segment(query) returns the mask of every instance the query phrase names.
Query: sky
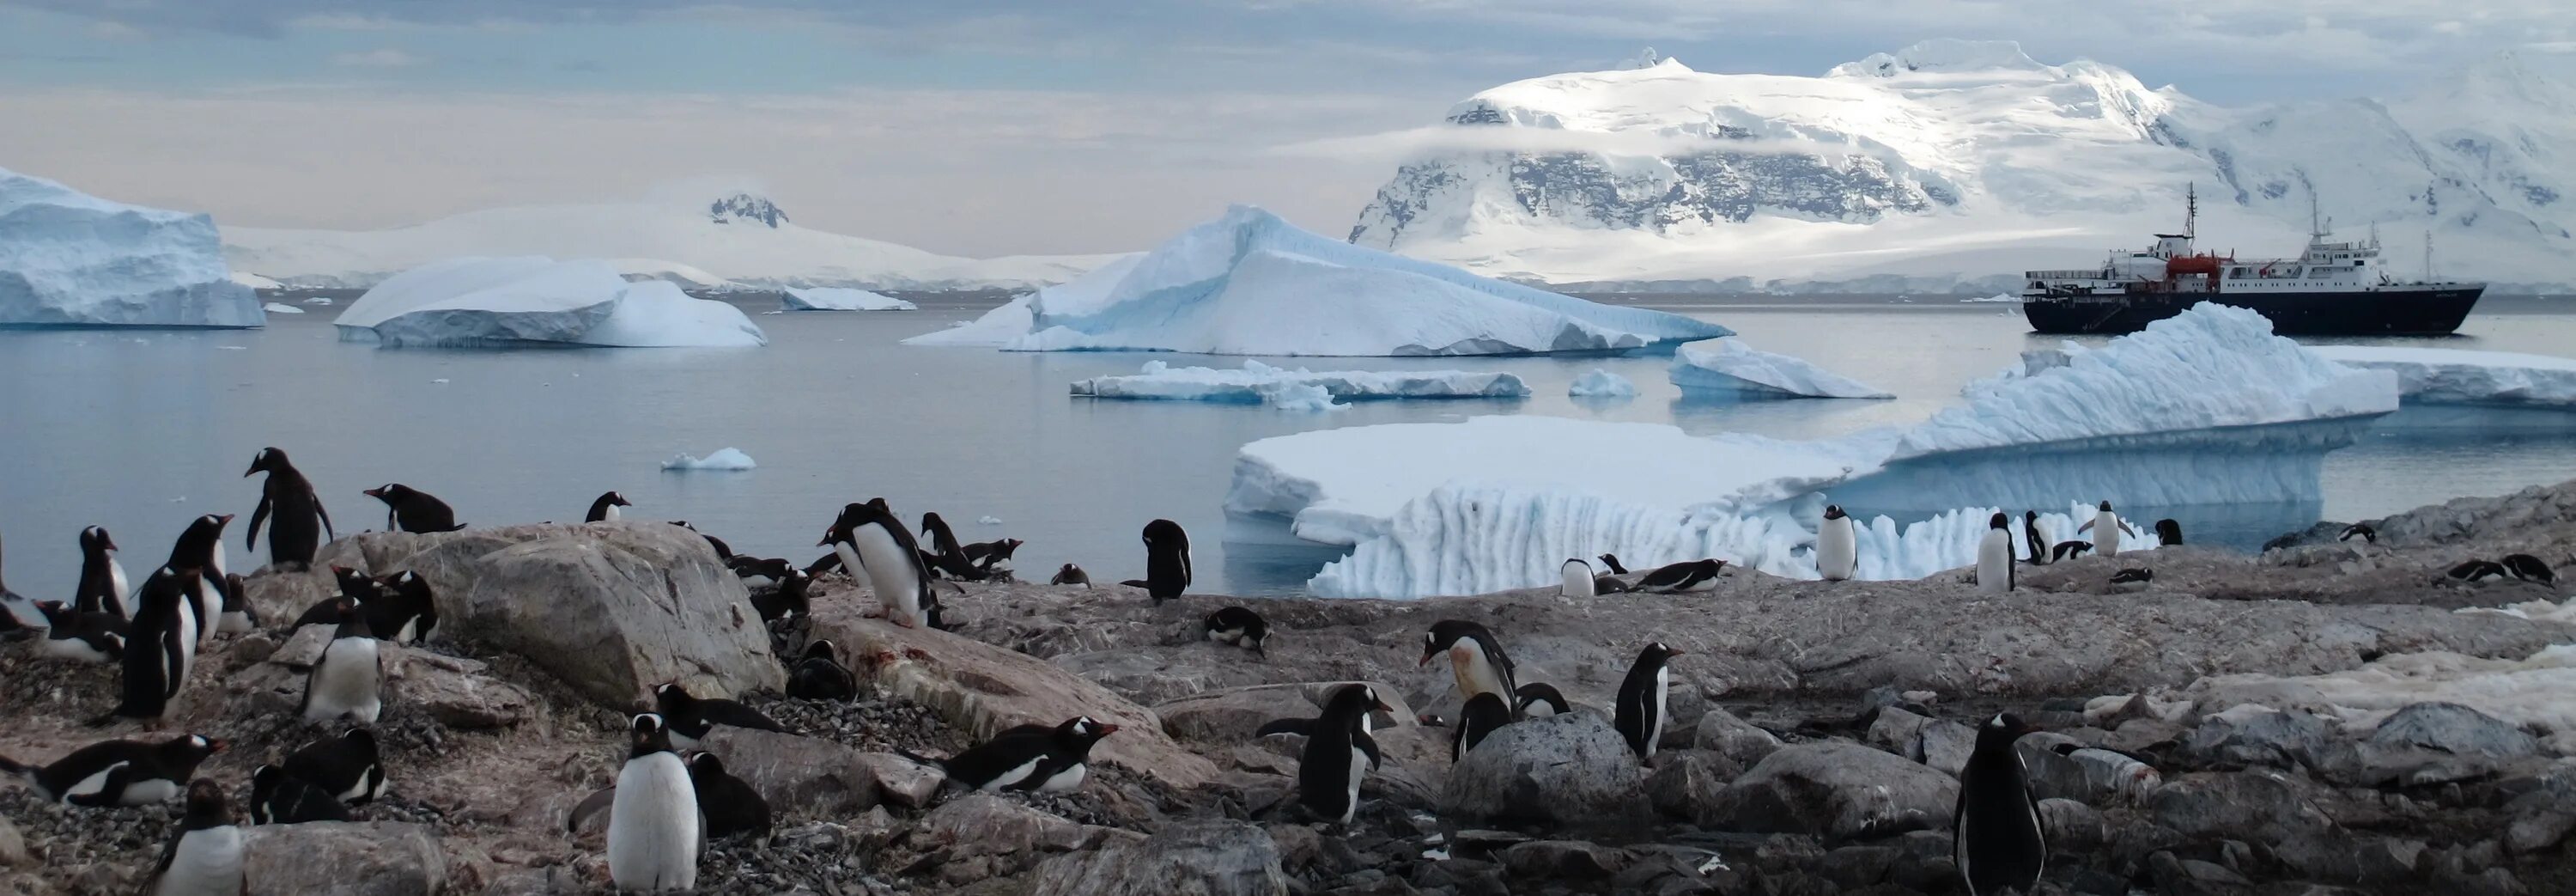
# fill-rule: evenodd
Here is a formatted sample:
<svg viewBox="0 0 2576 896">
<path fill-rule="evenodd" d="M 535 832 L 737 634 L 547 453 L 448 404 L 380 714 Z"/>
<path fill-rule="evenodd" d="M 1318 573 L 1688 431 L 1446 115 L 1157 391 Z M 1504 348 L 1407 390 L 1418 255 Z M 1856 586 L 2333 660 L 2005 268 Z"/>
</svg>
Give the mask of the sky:
<svg viewBox="0 0 2576 896">
<path fill-rule="evenodd" d="M 1168 0 L 733 0 L 0 0 L 0 165 L 122 201 L 211 212 L 223 225 L 360 229 L 397 226 L 494 205 L 609 201 L 755 188 L 804 225 L 967 256 L 1139 250 L 1238 201 L 1263 205 L 1319 232 L 1340 235 L 1401 160 L 1367 137 L 1420 128 L 1475 91 L 1524 77 L 1613 67 L 1649 46 L 1703 71 L 1804 74 L 1931 37 L 2017 40 L 2042 63 L 2091 57 L 2212 102 L 2234 105 L 2402 92 L 2427 77 L 2517 43 L 2576 40 L 2576 4 L 2561 0 L 2201 0 L 1906 0 L 1255 0 L 1227 3 Z"/>
</svg>

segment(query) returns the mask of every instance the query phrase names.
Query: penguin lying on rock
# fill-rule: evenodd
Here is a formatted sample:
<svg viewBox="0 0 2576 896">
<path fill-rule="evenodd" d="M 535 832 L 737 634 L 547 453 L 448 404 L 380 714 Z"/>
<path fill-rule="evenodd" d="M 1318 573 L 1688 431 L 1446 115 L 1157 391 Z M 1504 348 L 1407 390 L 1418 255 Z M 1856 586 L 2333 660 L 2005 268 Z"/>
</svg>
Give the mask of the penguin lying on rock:
<svg viewBox="0 0 2576 896">
<path fill-rule="evenodd" d="M 659 712 L 657 723 L 667 729 L 667 740 L 679 749 L 696 749 L 701 739 L 718 725 L 786 733 L 794 733 L 765 715 L 734 700 L 719 698 L 696 698 L 683 685 L 672 682 L 656 686 L 653 691 Z"/>
<path fill-rule="evenodd" d="M 1088 757 L 1095 743 L 1120 729 L 1117 725 L 1098 722 L 1087 716 L 1079 716 L 1054 726 L 1027 724 L 1004 730 L 983 743 L 943 760 L 898 749 L 899 755 L 942 770 L 949 782 L 974 791 L 1029 791 L 1057 793 L 1078 789 L 1087 776 Z"/>
</svg>

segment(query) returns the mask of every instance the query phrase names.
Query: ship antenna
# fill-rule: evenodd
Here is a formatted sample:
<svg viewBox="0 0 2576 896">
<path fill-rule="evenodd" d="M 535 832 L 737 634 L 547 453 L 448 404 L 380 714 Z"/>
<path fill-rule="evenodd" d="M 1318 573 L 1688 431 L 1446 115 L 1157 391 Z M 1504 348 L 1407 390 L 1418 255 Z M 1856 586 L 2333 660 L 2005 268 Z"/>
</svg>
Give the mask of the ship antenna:
<svg viewBox="0 0 2576 896">
<path fill-rule="evenodd" d="M 2312 239 L 2322 239 L 2328 233 L 2321 219 L 2318 198 L 2316 192 L 2311 187 L 2311 201 Z"/>
<path fill-rule="evenodd" d="M 2196 191 L 2196 182 L 2187 182 L 2187 211 L 2185 233 L 2186 240 L 2196 239 L 2196 216 L 2197 212 Z"/>
<path fill-rule="evenodd" d="M 2429 225 L 2424 236 L 2424 254 L 2425 282 L 2430 283 L 2436 282 L 2433 273 L 2433 230 Z"/>
</svg>

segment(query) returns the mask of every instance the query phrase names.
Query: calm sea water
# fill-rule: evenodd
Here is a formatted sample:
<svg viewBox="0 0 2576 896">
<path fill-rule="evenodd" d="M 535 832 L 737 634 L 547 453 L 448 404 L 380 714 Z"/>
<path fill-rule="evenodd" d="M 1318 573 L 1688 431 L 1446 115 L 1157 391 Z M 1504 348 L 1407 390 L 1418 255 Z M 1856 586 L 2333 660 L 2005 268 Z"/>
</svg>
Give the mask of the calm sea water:
<svg viewBox="0 0 2576 896">
<path fill-rule="evenodd" d="M 76 531 L 91 523 L 111 528 L 135 569 L 154 563 L 197 513 L 242 513 L 231 538 L 236 568 L 247 568 L 238 530 L 257 500 L 259 480 L 241 477 L 259 447 L 282 446 L 318 486 L 342 533 L 385 526 L 384 508 L 359 490 L 395 480 L 446 498 L 469 525 L 577 519 L 600 491 L 622 490 L 636 518 L 685 519 L 748 552 L 812 560 L 813 542 L 841 504 L 882 494 L 908 519 L 936 509 L 969 541 L 1022 537 L 1016 567 L 1041 581 L 1061 562 L 1079 562 L 1102 582 L 1142 575 L 1138 528 L 1154 516 L 1180 520 L 1193 535 L 1204 591 L 1291 594 L 1327 553 L 1223 544 L 1223 499 L 1237 447 L 1251 440 L 1315 428 L 1518 413 L 1674 424 L 1695 432 L 1742 431 L 1806 438 L 1917 420 L 1953 402 L 1958 387 L 2056 339 L 2028 334 L 2015 308 L 1950 302 L 1746 305 L 1627 299 L 1728 324 L 1759 347 L 1804 357 L 1901 395 L 1891 402 L 1811 401 L 1734 404 L 1687 400 L 1665 379 L 1666 358 L 1264 359 L 1318 368 L 1506 370 L 1523 376 L 1536 393 L 1524 401 L 1374 402 L 1331 414 L 1286 413 L 1259 407 L 1070 399 L 1069 380 L 1134 371 L 1147 360 L 1237 367 L 1242 359 L 1157 354 L 1023 353 L 899 346 L 897 340 L 979 314 L 990 303 L 928 302 L 922 312 L 758 315 L 773 344 L 750 350 L 389 350 L 338 341 L 329 322 L 338 305 L 272 317 L 262 332 L 0 331 L 0 520 L 9 586 L 36 599 L 69 596 L 77 571 Z M 2345 520 L 2576 477 L 2576 414 L 2435 414 L 2396 414 L 2327 462 L 2323 516 Z M 2563 304 L 2492 299 L 2446 347 L 2566 354 L 2576 347 L 2576 313 Z M 1567 384 L 1597 366 L 1637 382 L 1639 398 L 1611 405 L 1567 398 Z M 663 473 L 664 458 L 732 446 L 758 460 L 753 472 Z"/>
</svg>

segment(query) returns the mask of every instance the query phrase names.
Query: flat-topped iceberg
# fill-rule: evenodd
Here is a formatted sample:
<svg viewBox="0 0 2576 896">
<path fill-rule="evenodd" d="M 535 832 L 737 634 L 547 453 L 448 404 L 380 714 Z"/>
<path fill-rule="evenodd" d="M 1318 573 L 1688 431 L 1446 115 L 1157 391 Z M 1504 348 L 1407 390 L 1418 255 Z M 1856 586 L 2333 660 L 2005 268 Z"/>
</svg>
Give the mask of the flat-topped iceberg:
<svg viewBox="0 0 2576 896">
<path fill-rule="evenodd" d="M 1343 401 L 1430 398 L 1507 398 L 1528 396 L 1531 392 L 1519 376 L 1507 373 L 1448 370 L 1410 371 L 1311 371 L 1302 367 L 1293 370 L 1248 360 L 1240 370 L 1199 367 L 1173 367 L 1162 361 L 1147 361 L 1140 374 L 1096 377 L 1071 382 L 1070 391 L 1073 396 L 1122 399 L 1186 400 L 1231 403 L 1265 403 L 1299 386 L 1318 387 L 1330 398 Z"/>
<path fill-rule="evenodd" d="M 455 346 L 545 344 L 627 347 L 764 346 L 767 338 L 740 310 L 725 302 L 692 298 L 670 281 L 627 281 L 607 262 L 592 260 L 560 261 L 536 256 L 455 259 L 424 265 L 386 279 L 347 307 L 335 321 L 344 340 L 373 341 L 389 346 Z"/>
<path fill-rule="evenodd" d="M 675 472 L 698 471 L 745 471 L 755 469 L 757 464 L 750 456 L 736 448 L 726 446 L 702 458 L 684 453 L 678 454 L 662 463 L 662 470 Z"/>
<path fill-rule="evenodd" d="M 916 310 L 917 306 L 912 302 L 870 291 L 843 287 L 786 288 L 781 294 L 782 309 L 792 311 Z"/>
<path fill-rule="evenodd" d="M 1637 393 L 1634 383 L 1626 378 L 1602 368 L 1595 368 L 1569 384 L 1568 397 L 1606 399 L 1634 398 Z"/>
<path fill-rule="evenodd" d="M 1802 359 L 1752 348 L 1740 338 L 1731 337 L 1686 344 L 1678 348 L 1670 369 L 1670 381 L 1688 391 L 1721 392 L 1744 398 L 1824 398 L 1889 399 L 1893 394 L 1825 370 Z"/>
<path fill-rule="evenodd" d="M 0 169 L 0 325 L 255 328 L 265 325 L 260 303 L 252 287 L 234 280 L 224 260 L 216 227 L 207 215 L 128 205 L 90 196 L 53 181 Z"/>
<path fill-rule="evenodd" d="M 2519 353 L 2390 346 L 2315 346 L 2311 351 L 2342 364 L 2396 372 L 2402 397 L 2407 403 L 2547 407 L 2576 409 L 2576 359 Z"/>
<path fill-rule="evenodd" d="M 914 338 L 912 344 L 987 344 L 1005 332 L 1013 334 L 999 346 L 1009 350 L 1149 350 L 1235 355 L 1328 356 L 1488 355 L 1619 351 L 1731 335 L 1724 327 L 1665 312 L 1604 305 L 1351 244 L 1304 231 L 1261 209 L 1237 205 L 1220 218 L 1192 228 L 1140 258 L 1110 265 L 996 310 L 972 326 Z"/>
</svg>

